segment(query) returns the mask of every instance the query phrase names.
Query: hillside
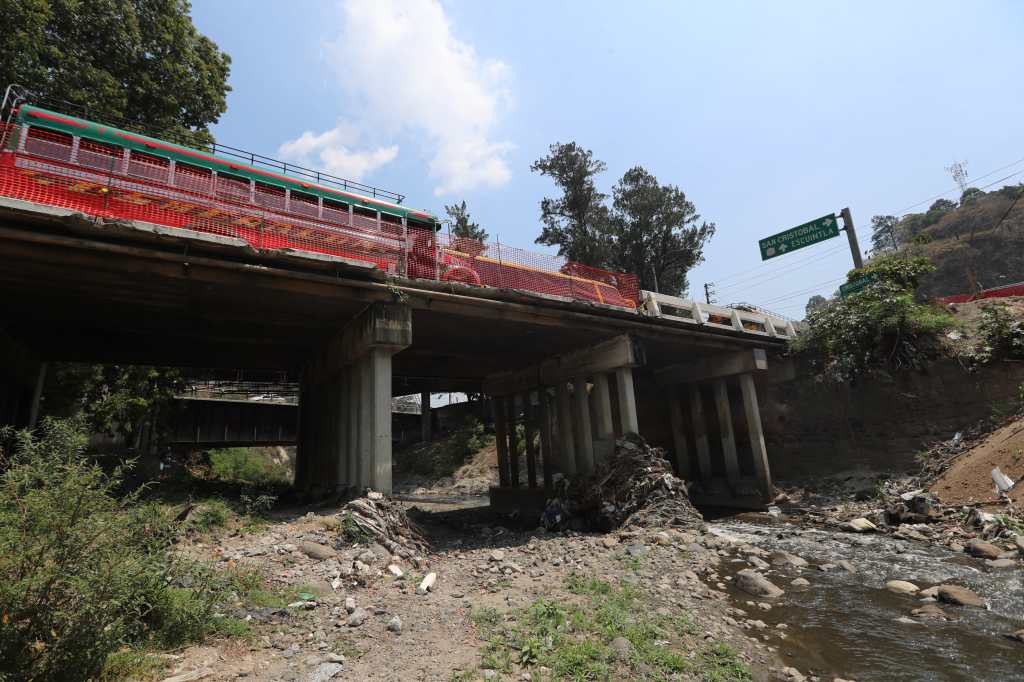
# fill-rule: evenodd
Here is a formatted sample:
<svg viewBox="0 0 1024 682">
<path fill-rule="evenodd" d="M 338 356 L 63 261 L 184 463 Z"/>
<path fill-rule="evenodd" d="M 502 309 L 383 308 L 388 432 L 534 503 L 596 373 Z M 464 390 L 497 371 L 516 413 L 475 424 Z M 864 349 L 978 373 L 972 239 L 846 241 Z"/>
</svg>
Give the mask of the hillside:
<svg viewBox="0 0 1024 682">
<path fill-rule="evenodd" d="M 936 201 L 927 212 L 903 216 L 896 228 L 901 253 L 910 256 L 927 256 L 936 266 L 935 272 L 923 279 L 919 293 L 928 298 L 971 292 L 1024 280 L 1024 200 L 1018 200 L 1024 192 L 1023 186 L 1009 186 L 987 193 L 969 188 L 959 205 L 943 200 Z"/>
</svg>

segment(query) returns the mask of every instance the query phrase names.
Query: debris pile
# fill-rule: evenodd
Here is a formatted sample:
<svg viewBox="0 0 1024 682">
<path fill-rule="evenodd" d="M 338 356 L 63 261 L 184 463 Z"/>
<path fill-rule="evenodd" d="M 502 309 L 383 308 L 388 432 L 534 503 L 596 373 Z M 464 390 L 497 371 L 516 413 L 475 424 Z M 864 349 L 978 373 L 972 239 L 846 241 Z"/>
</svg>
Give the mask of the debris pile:
<svg viewBox="0 0 1024 682">
<path fill-rule="evenodd" d="M 341 524 L 341 532 L 351 539 L 373 539 L 392 553 L 404 558 L 408 558 L 427 549 L 427 543 L 419 529 L 411 522 L 403 508 L 380 493 L 370 491 L 366 496 L 354 499 L 347 503 L 339 513 Z"/>
<path fill-rule="evenodd" d="M 617 441 L 614 453 L 608 460 L 600 465 L 593 476 L 572 482 L 559 497 L 549 500 L 541 522 L 550 529 L 568 526 L 573 517 L 584 518 L 590 527 L 605 531 L 621 527 L 669 527 L 698 528 L 704 521 L 690 502 L 685 482 L 674 475 L 671 466 L 662 449 L 649 446 L 640 436 L 629 434 Z"/>
</svg>

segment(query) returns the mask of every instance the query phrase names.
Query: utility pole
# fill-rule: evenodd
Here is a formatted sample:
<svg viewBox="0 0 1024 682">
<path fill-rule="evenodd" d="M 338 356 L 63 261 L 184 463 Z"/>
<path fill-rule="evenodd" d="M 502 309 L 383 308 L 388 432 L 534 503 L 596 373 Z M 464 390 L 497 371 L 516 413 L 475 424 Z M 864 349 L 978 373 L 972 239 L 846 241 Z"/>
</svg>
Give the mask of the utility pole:
<svg viewBox="0 0 1024 682">
<path fill-rule="evenodd" d="M 863 268 L 863 261 L 858 242 L 850 210 L 847 206 L 841 210 L 841 214 L 844 224 L 843 230 L 847 233 L 850 248 L 855 268 L 859 269 Z"/>
<path fill-rule="evenodd" d="M 704 288 L 706 301 L 707 305 L 712 303 L 712 297 L 714 293 L 713 283 L 704 283 Z"/>
</svg>

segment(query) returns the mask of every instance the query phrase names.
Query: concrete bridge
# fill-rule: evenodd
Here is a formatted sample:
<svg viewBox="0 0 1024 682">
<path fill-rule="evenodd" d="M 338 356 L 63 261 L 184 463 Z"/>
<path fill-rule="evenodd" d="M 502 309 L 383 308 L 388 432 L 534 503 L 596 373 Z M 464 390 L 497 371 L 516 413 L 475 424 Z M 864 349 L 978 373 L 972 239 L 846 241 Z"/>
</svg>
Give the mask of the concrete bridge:
<svg viewBox="0 0 1024 682">
<path fill-rule="evenodd" d="M 587 473 L 609 452 L 613 437 L 632 430 L 669 449 L 680 473 L 698 483 L 697 497 L 713 503 L 763 504 L 770 489 L 769 453 L 765 452 L 757 395 L 781 366 L 776 359 L 793 327 L 759 314 L 711 307 L 647 293 L 641 311 L 522 291 L 392 277 L 363 263 L 317 253 L 257 249 L 239 239 L 136 221 L 113 221 L 31 202 L 0 198 L 0 287 L 0 347 L 4 348 L 0 400 L 1 421 L 25 424 L 35 419 L 43 363 L 58 360 L 286 370 L 301 378 L 296 486 L 312 492 L 333 493 L 352 488 L 391 489 L 391 397 L 422 391 L 483 391 L 495 399 L 502 489 L 544 490 L 555 471 Z M 522 453 L 517 449 L 516 424 L 528 433 Z"/>
</svg>

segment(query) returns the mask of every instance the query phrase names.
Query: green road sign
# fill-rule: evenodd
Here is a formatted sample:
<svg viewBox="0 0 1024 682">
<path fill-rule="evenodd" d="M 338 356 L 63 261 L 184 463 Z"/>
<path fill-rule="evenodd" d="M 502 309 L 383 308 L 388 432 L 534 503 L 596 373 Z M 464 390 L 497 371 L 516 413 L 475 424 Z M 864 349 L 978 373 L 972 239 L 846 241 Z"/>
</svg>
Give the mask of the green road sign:
<svg viewBox="0 0 1024 682">
<path fill-rule="evenodd" d="M 830 214 L 769 237 L 760 240 L 759 243 L 762 260 L 767 260 L 821 242 L 839 235 L 839 229 L 835 216 Z"/>
<path fill-rule="evenodd" d="M 862 290 L 870 284 L 878 280 L 874 273 L 870 273 L 866 275 L 850 282 L 845 283 L 840 286 L 840 295 L 844 297 Z"/>
</svg>

